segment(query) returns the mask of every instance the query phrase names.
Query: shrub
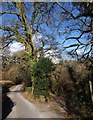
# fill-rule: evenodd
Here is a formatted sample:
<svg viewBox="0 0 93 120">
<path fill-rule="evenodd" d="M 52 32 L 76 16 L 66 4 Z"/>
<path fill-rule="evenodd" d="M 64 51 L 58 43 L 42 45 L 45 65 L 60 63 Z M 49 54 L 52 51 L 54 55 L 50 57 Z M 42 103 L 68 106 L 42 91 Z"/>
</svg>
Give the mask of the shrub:
<svg viewBox="0 0 93 120">
<path fill-rule="evenodd" d="M 51 72 L 53 71 L 54 67 L 52 61 L 48 58 L 41 57 L 38 61 L 38 62 L 33 65 L 32 68 L 32 73 L 34 80 L 34 96 L 38 96 L 38 97 L 42 95 L 43 96 L 47 97 L 49 94 L 49 90 L 50 82 L 49 77 Z"/>
<path fill-rule="evenodd" d="M 34 83 L 34 95 L 37 96 L 41 96 L 39 95 L 47 97 L 49 95 L 48 91 L 49 93 L 49 79 L 45 78 L 41 78 L 37 77 Z"/>
<path fill-rule="evenodd" d="M 13 82 L 17 85 L 22 83 L 23 79 L 22 75 L 20 74 L 16 74 L 18 75 L 14 77 Z"/>
<path fill-rule="evenodd" d="M 65 106 L 70 114 L 71 115 L 75 114 L 73 115 L 79 116 L 85 118 L 89 117 L 89 116 L 93 117 L 93 104 L 91 100 L 90 92 L 89 87 L 89 80 L 92 80 L 89 78 L 93 78 L 93 73 L 91 76 L 90 73 L 91 72 L 86 69 L 86 65 L 83 63 L 78 62 L 74 61 L 66 61 L 68 62 L 59 63 L 61 64 L 57 65 L 56 69 L 53 73 L 51 77 L 52 85 L 52 89 L 53 93 L 55 93 L 57 99 L 59 96 L 61 102 L 62 101 L 64 100 L 65 104 Z M 92 66 L 91 70 L 93 68 Z"/>
</svg>

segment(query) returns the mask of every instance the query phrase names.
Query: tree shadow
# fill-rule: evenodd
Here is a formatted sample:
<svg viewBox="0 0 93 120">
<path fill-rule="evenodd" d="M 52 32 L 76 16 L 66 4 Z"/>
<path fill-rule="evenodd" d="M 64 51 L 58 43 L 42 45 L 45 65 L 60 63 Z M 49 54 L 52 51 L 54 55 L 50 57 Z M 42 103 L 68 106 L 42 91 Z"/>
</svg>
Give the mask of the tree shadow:
<svg viewBox="0 0 93 120">
<path fill-rule="evenodd" d="M 2 120 L 4 120 L 9 114 L 12 110 L 13 106 L 15 105 L 13 101 L 6 95 L 5 94 L 1 97 L 3 98 L 2 105 Z"/>
</svg>

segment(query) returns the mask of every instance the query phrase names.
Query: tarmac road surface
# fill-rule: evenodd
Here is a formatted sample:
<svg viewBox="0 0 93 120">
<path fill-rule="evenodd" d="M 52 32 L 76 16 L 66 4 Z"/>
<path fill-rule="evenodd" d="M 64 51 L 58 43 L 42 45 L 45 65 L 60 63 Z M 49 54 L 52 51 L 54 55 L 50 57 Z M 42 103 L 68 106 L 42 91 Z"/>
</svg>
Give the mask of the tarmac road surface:
<svg viewBox="0 0 93 120">
<path fill-rule="evenodd" d="M 40 108 L 34 104 L 28 101 L 20 94 L 20 90 L 22 86 L 23 85 L 19 85 L 17 86 L 12 90 L 10 90 L 10 94 L 9 92 L 8 97 L 10 97 L 14 104 L 14 105 L 11 112 L 10 113 L 7 117 L 8 118 L 61 118 L 61 116 L 60 116 L 56 113 L 53 111 L 49 110 L 49 108 L 45 108 L 45 109 Z"/>
</svg>

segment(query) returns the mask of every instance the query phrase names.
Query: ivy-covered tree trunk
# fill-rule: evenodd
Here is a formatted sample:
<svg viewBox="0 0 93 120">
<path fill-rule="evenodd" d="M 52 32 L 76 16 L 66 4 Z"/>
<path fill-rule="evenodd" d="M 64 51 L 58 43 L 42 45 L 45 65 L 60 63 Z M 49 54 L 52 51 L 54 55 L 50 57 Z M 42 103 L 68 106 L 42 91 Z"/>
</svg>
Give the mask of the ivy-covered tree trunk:
<svg viewBox="0 0 93 120">
<path fill-rule="evenodd" d="M 35 55 L 33 59 L 31 58 L 29 58 L 28 64 L 30 73 L 32 85 L 31 88 L 32 86 L 32 93 L 33 95 L 34 88 L 34 84 L 35 78 L 33 74 L 34 73 L 33 69 L 36 63 L 36 58 Z"/>
<path fill-rule="evenodd" d="M 35 81 L 34 77 L 32 77 L 32 96 L 34 93 L 34 81 Z"/>
</svg>

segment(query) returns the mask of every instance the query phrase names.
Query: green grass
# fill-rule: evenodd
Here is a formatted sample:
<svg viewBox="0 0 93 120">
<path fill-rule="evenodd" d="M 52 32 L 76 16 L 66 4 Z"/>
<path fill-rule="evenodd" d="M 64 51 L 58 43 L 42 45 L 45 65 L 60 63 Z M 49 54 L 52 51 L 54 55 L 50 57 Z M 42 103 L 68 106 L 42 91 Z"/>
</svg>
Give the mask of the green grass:
<svg viewBox="0 0 93 120">
<path fill-rule="evenodd" d="M 32 91 L 32 87 L 27 87 L 26 90 L 27 92 L 31 93 Z"/>
</svg>

